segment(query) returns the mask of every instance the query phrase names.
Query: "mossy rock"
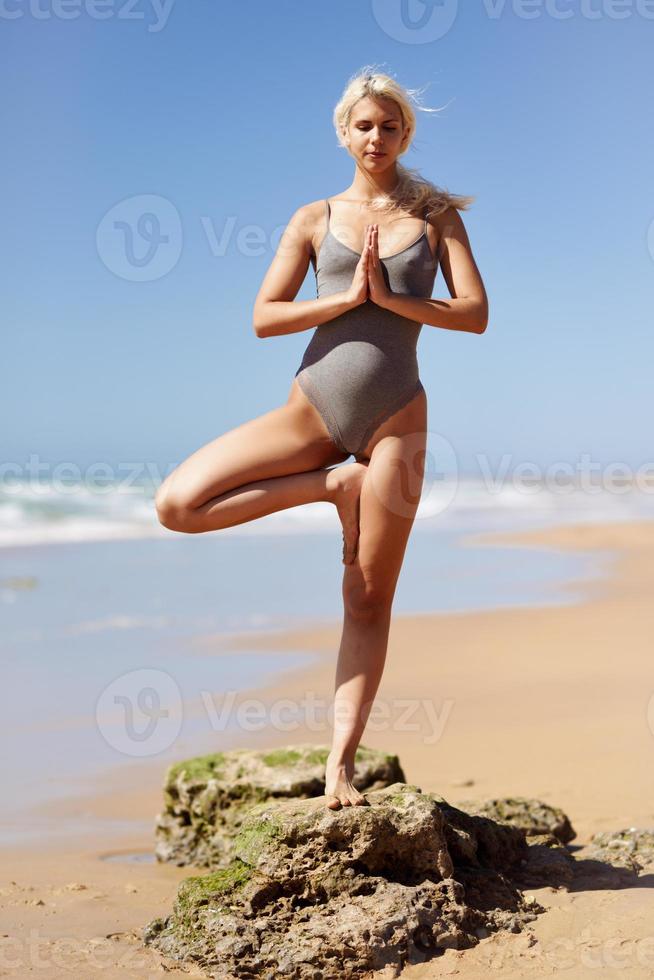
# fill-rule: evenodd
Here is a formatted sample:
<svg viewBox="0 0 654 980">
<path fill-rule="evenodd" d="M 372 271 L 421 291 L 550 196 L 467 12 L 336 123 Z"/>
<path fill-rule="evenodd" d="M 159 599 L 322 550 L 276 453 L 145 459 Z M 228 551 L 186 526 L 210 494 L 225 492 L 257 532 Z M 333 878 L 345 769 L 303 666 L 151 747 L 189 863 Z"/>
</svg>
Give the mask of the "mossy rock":
<svg viewBox="0 0 654 980">
<path fill-rule="evenodd" d="M 483 800 L 467 800 L 457 803 L 458 808 L 468 813 L 491 818 L 495 822 L 511 825 L 522 830 L 526 836 L 551 834 L 563 844 L 567 844 L 577 836 L 568 817 L 562 809 L 548 804 L 538 799 L 520 796 L 508 796 Z"/>
<path fill-rule="evenodd" d="M 324 795 L 325 767 L 330 748 L 324 745 L 303 744 L 267 750 L 240 749 L 209 754 L 174 763 L 167 771 L 163 788 L 164 808 L 157 816 L 155 827 L 155 854 L 158 860 L 171 862 L 180 866 L 191 865 L 216 868 L 227 866 L 232 856 L 232 841 L 248 811 L 255 805 L 272 800 L 315 798 Z M 360 745 L 355 757 L 354 786 L 362 792 L 381 788 L 405 778 L 397 756 Z"/>
<path fill-rule="evenodd" d="M 182 882 L 172 913 L 147 925 L 143 940 L 171 958 L 203 968 L 216 980 L 240 978 L 292 976 L 296 980 L 346 980 L 384 970 L 397 977 L 405 966 L 425 962 L 449 949 L 468 949 L 495 930 L 519 931 L 545 909 L 526 899 L 510 880 L 511 870 L 527 847 L 523 833 L 498 823 L 493 833 L 508 843 L 495 853 L 498 869 L 465 863 L 458 867 L 448 849 L 447 811 L 461 822 L 467 819 L 441 797 L 423 794 L 417 786 L 396 782 L 385 788 L 365 792 L 369 805 L 329 809 L 323 799 L 285 799 L 258 804 L 249 811 L 234 842 L 234 854 L 228 868 Z M 489 819 L 467 817 L 468 834 L 488 833 Z M 507 856 L 507 864 L 500 866 L 500 854 Z"/>
<path fill-rule="evenodd" d="M 595 833 L 591 838 L 589 845 L 583 850 L 583 857 L 590 860 L 606 862 L 616 868 L 622 868 L 633 871 L 637 874 L 642 871 L 649 871 L 654 870 L 654 828 L 643 828 L 632 827 L 614 831 L 604 831 Z"/>
</svg>

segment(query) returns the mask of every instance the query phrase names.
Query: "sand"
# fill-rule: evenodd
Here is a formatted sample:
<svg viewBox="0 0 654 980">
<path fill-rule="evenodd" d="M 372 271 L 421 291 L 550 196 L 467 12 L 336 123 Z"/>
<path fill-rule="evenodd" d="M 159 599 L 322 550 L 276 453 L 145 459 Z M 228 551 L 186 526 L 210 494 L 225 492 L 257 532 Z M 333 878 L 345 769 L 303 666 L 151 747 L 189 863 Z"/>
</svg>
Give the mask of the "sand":
<svg viewBox="0 0 654 980">
<path fill-rule="evenodd" d="M 532 795 L 564 809 L 578 834 L 572 845 L 582 845 L 598 830 L 654 826 L 654 704 L 651 657 L 654 626 L 654 522 L 567 526 L 527 533 L 484 536 L 490 543 L 594 551 L 605 575 L 566 586 L 584 599 L 576 604 L 455 614 L 394 616 L 384 676 L 363 744 L 398 754 L 408 780 L 455 803 L 470 797 Z M 162 767 L 150 759 L 83 798 L 49 805 L 48 819 L 66 821 L 92 815 L 101 829 L 70 840 L 52 839 L 2 852 L 0 977 L 101 977 L 113 980 L 156 976 L 201 977 L 140 945 L 140 931 L 149 920 L 170 911 L 178 883 L 194 869 L 103 860 L 107 855 L 153 851 L 153 821 L 161 805 Z M 654 974 L 654 876 L 643 873 L 633 887 L 568 892 L 547 887 L 532 892 L 547 909 L 522 935 L 490 936 L 472 950 L 450 950 L 429 964 L 406 968 L 403 977 L 488 977 L 489 972 L 509 978 L 548 977 L 561 972 L 574 980 L 593 977 L 651 978 Z M 330 741 L 326 707 L 330 702 L 340 623 L 309 632 L 244 638 L 241 645 L 249 648 L 311 650 L 321 654 L 318 664 L 283 676 L 275 686 L 241 695 L 256 698 L 269 710 L 283 709 L 285 700 L 317 699 L 316 724 L 285 729 L 271 716 L 264 732 L 242 732 L 236 742 L 221 736 L 216 750 L 239 745 L 267 746 Z M 143 830 L 126 833 L 110 823 L 128 814 Z M 227 652 L 218 640 L 208 655 L 222 656 Z"/>
</svg>

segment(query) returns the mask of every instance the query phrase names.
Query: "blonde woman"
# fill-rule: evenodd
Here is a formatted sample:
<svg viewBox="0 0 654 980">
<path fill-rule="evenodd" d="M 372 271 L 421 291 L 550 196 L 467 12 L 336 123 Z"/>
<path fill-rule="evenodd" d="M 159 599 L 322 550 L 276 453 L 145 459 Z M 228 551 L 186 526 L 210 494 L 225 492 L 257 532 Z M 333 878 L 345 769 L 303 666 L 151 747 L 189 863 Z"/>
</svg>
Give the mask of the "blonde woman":
<svg viewBox="0 0 654 980">
<path fill-rule="evenodd" d="M 170 474 L 157 490 L 156 507 L 160 523 L 173 530 L 195 534 L 230 527 L 288 508 L 320 500 L 334 503 L 342 524 L 344 620 L 336 670 L 333 739 L 326 767 L 325 800 L 331 809 L 368 802 L 352 783 L 355 757 L 381 678 L 386 656 L 393 598 L 423 484 L 427 431 L 427 398 L 418 373 L 416 346 L 422 324 L 481 334 L 487 328 L 488 301 L 460 214 L 473 199 L 447 193 L 397 161 L 410 146 L 416 123 L 412 94 L 387 75 L 365 69 L 350 79 L 333 113 L 338 140 L 355 161 L 352 183 L 342 193 L 301 206 L 291 217 L 254 303 L 253 326 L 258 337 L 267 338 L 315 328 L 284 404 L 225 433 L 196 451 Z M 316 278 L 317 299 L 294 302 L 312 261 Z M 430 299 L 438 264 L 452 299 Z M 355 462 L 337 466 L 352 455 Z"/>
</svg>

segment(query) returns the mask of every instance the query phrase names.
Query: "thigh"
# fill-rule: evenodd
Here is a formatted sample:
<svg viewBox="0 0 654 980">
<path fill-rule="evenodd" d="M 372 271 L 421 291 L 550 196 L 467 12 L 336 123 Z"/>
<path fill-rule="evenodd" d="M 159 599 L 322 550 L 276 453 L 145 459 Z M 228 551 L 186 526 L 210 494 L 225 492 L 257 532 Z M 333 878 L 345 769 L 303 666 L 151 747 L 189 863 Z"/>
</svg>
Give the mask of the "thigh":
<svg viewBox="0 0 654 980">
<path fill-rule="evenodd" d="M 355 454 L 357 461 L 364 461 L 370 460 L 375 447 L 384 439 L 390 436 L 405 436 L 410 433 L 414 433 L 419 437 L 421 433 L 425 433 L 427 429 L 427 414 L 428 410 L 426 392 L 422 387 L 408 404 L 396 412 L 377 428 L 361 453 Z"/>
<path fill-rule="evenodd" d="M 293 383 L 287 403 L 232 429 L 199 448 L 166 477 L 157 493 L 158 499 L 182 508 L 197 508 L 214 497 L 251 482 L 320 468 L 340 462 L 349 457 L 334 445 L 321 419 L 298 385 Z"/>
<path fill-rule="evenodd" d="M 387 435 L 379 439 L 373 449 L 362 486 L 360 499 L 358 552 L 354 563 L 344 566 L 343 593 L 346 603 L 369 605 L 392 603 L 408 540 L 419 504 L 424 480 L 427 432 L 421 428 L 398 435 Z"/>
</svg>

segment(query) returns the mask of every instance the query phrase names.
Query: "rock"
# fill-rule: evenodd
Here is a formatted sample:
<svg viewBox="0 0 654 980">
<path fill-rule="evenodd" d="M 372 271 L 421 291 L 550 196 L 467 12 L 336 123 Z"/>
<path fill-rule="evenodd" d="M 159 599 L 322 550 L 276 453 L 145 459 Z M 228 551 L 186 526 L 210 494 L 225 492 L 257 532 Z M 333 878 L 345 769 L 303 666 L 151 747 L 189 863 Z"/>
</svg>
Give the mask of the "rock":
<svg viewBox="0 0 654 980">
<path fill-rule="evenodd" d="M 446 839 L 449 851 L 457 866 L 486 867 L 498 870 L 512 869 L 520 866 L 526 857 L 527 850 L 524 831 L 509 824 L 499 823 L 490 817 L 467 812 L 457 806 L 450 805 L 440 794 L 431 793 L 427 795 L 438 805 L 444 815 Z"/>
<path fill-rule="evenodd" d="M 565 813 L 559 808 L 551 806 L 541 800 L 518 796 L 497 798 L 486 800 L 467 800 L 456 804 L 459 808 L 469 813 L 486 816 L 499 823 L 506 823 L 522 829 L 527 836 L 551 834 L 563 844 L 567 844 L 577 836 Z"/>
<path fill-rule="evenodd" d="M 442 878 L 451 877 L 453 865 L 446 845 L 442 812 L 429 797 L 414 786 L 398 783 L 375 794 L 375 805 L 342 808 L 346 812 L 345 821 L 334 822 L 323 798 L 308 807 L 305 801 L 292 801 L 255 806 L 246 817 L 234 844 L 234 855 L 250 866 L 271 876 L 278 876 L 282 867 L 284 876 L 293 877 L 317 871 L 327 882 L 334 869 L 357 869 L 368 875 L 376 875 L 409 884 L 435 874 Z M 371 803 L 373 794 L 366 793 Z M 342 861 L 347 850 L 348 860 Z M 344 890 L 340 882 L 337 891 Z"/>
<path fill-rule="evenodd" d="M 542 887 L 546 886 L 561 887 L 568 887 L 575 878 L 575 859 L 566 846 L 562 844 L 559 839 L 552 834 L 530 835 L 527 839 L 528 849 L 525 863 L 517 878 L 521 887 Z"/>
<path fill-rule="evenodd" d="M 226 867 L 231 859 L 231 843 L 246 814 L 255 804 L 269 800 L 316 798 L 324 793 L 325 764 L 329 750 L 328 746 L 305 744 L 264 751 L 241 749 L 197 757 L 174 764 L 167 770 L 164 786 L 164 810 L 157 815 L 155 827 L 155 854 L 158 861 L 172 862 L 179 866 Z M 355 757 L 354 785 L 361 793 L 380 788 L 405 779 L 398 757 L 360 746 Z"/>
<path fill-rule="evenodd" d="M 591 860 L 595 860 L 608 863 L 615 867 L 638 872 L 650 868 L 654 868 L 654 828 L 642 829 L 631 827 L 627 829 L 615 831 L 598 832 L 592 836 L 589 844 L 583 849 L 583 858 Z"/>
<path fill-rule="evenodd" d="M 519 932 L 544 909 L 532 899 L 527 902 L 505 873 L 518 866 L 527 849 L 523 833 L 483 818 L 472 818 L 416 787 L 401 782 L 365 793 L 370 805 L 328 809 L 324 798 L 271 801 L 253 806 L 234 838 L 230 865 L 203 876 L 192 877 L 181 883 L 171 916 L 148 923 L 142 939 L 168 957 L 201 965 L 216 980 L 289 977 L 294 980 L 345 980 L 379 969 L 396 978 L 406 964 L 422 963 L 450 949 L 470 949 L 483 937 L 500 930 Z M 455 843 L 451 854 L 447 842 Z"/>
</svg>

